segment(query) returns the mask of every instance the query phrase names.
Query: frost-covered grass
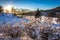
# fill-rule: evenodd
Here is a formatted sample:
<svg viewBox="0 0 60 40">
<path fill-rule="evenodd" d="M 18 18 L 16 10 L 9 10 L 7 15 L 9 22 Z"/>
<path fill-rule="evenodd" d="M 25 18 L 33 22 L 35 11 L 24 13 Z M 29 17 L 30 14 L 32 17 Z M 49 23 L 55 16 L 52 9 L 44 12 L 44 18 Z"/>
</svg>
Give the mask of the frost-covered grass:
<svg viewBox="0 0 60 40">
<path fill-rule="evenodd" d="M 24 24 L 24 25 L 26 27 L 22 28 L 23 26 L 19 27 L 21 26 L 16 26 L 16 24 L 13 28 L 11 24 L 10 25 L 6 25 L 6 23 L 4 27 L 0 27 L 0 33 L 4 33 L 3 34 L 2 38 L 5 38 L 7 40 L 9 39 L 16 40 L 16 39 L 23 40 L 21 39 L 26 40 L 24 39 L 28 40 L 30 39 L 31 40 L 51 40 L 55 39 L 56 40 L 60 40 L 60 27 L 54 27 L 50 25 L 50 27 L 47 23 L 36 21 L 35 22 L 28 26 Z M 23 24 L 23 23 L 22 22 L 22 24 Z"/>
<path fill-rule="evenodd" d="M 0 23 L 0 40 L 60 40 L 60 26 L 59 26 L 60 24 L 58 22 L 56 22 L 57 18 L 45 17 L 44 16 L 41 16 L 40 18 L 34 18 L 34 16 L 31 17 L 27 17 L 27 16 L 25 18 L 19 18 L 17 19 L 17 17 L 14 17 L 11 15 L 10 17 L 9 15 L 6 16 L 6 14 L 3 14 L 3 16 L 1 15 L 0 18 L 1 19 L 0 22 L 2 21 L 2 22 L 7 19 L 7 20 L 13 20 L 11 23 L 8 24 L 4 23 L 4 26 L 1 25 L 1 23 Z M 12 22 L 14 21 L 14 24 L 12 28 Z M 56 25 L 54 26 L 53 24 L 59 24 L 57 27 Z M 15 22 L 15 20 L 18 21 L 18 22 Z M 27 21 L 26 19 L 28 19 Z M 20 20 L 19 22 L 18 20 Z M 30 20 L 29 22 L 28 20 Z M 7 22 L 7 21 L 4 21 Z M 6 17 L 4 18 L 4 17 Z M 9 17 L 7 18 L 7 17 Z M 12 18 L 14 18 L 12 19 Z M 25 18 L 27 18 L 25 19 Z M 2 18 L 3 18 L 3 19 Z M 6 18 L 6 19 L 5 18 Z M 8 19 L 9 18 L 9 19 Z M 11 18 L 11 19 L 10 18 Z M 4 20 L 3 20 L 4 19 Z M 14 20 L 13 20 L 14 19 Z M 17 19 L 17 20 L 16 19 Z M 3 21 L 2 20 L 3 20 Z M 10 21 L 9 21 L 10 22 Z M 55 26 L 56 26 L 56 27 Z"/>
</svg>

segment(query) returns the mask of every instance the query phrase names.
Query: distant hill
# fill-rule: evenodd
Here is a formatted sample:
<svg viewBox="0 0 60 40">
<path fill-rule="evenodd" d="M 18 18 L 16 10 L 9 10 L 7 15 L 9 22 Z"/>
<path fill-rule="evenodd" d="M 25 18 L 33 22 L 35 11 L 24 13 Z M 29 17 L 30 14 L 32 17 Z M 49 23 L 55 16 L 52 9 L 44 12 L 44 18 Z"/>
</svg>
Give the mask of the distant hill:
<svg viewBox="0 0 60 40">
<path fill-rule="evenodd" d="M 57 7 L 52 9 L 44 10 L 39 10 L 42 12 L 60 12 L 60 6 Z"/>
<path fill-rule="evenodd" d="M 60 6 L 57 7 L 52 9 L 51 10 L 51 11 L 58 12 L 60 12 Z"/>
<path fill-rule="evenodd" d="M 52 9 L 46 10 L 43 11 L 50 12 L 60 12 L 60 6 L 57 7 Z"/>
</svg>

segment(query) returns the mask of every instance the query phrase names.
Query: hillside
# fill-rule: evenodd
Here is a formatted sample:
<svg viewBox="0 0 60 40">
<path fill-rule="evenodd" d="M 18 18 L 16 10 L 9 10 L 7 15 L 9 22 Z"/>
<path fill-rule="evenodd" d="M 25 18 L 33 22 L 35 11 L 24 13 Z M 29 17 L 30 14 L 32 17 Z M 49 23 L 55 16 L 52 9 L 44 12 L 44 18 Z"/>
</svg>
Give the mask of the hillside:
<svg viewBox="0 0 60 40">
<path fill-rule="evenodd" d="M 51 11 L 58 12 L 60 12 L 60 6 L 57 7 L 52 9 L 51 10 Z"/>
<path fill-rule="evenodd" d="M 47 10 L 43 10 L 41 11 L 50 12 L 60 12 L 60 6 Z"/>
</svg>

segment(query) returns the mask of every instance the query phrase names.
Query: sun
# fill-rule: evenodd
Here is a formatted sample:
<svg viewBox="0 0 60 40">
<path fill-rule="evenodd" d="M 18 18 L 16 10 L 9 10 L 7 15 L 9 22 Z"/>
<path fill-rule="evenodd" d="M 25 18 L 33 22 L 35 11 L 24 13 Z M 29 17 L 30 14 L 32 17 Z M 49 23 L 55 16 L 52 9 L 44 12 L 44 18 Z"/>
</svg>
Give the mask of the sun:
<svg viewBox="0 0 60 40">
<path fill-rule="evenodd" d="M 12 7 L 12 5 L 8 4 L 9 5 L 5 5 L 4 8 L 4 12 L 6 12 L 11 13 Z"/>
</svg>

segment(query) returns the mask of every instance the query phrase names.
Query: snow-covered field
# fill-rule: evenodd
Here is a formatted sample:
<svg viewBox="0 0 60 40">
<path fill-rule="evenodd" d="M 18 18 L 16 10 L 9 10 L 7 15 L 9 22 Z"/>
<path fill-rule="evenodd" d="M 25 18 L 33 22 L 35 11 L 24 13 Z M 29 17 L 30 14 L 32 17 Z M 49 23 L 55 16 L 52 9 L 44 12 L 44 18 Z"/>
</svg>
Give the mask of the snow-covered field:
<svg viewBox="0 0 60 40">
<path fill-rule="evenodd" d="M 35 18 L 34 16 L 25 16 L 24 18 L 18 18 L 17 16 L 14 16 L 13 14 L 0 13 L 0 40 L 46 40 L 48 38 L 48 40 L 53 40 L 54 39 L 55 40 L 56 39 L 56 40 L 60 40 L 60 23 L 56 21 L 59 18 L 45 17 L 45 16 L 42 16 L 38 18 Z M 14 37 L 12 38 L 12 36 L 11 35 L 16 36 L 17 35 L 17 37 Z M 10 35 L 10 33 L 13 33 Z M 23 36 L 21 36 L 22 34 Z M 11 27 L 11 26 L 13 26 Z M 16 34 L 16 33 L 18 33 Z M 13 27 L 14 26 L 14 27 Z M 1 32 L 2 32 L 2 33 Z M 4 33 L 5 33 L 5 34 Z M 4 35 L 3 35 L 4 34 Z M 7 34 L 8 34 L 8 35 Z M 18 34 L 18 35 L 17 35 Z M 1 37 L 2 36 L 2 37 Z"/>
</svg>

